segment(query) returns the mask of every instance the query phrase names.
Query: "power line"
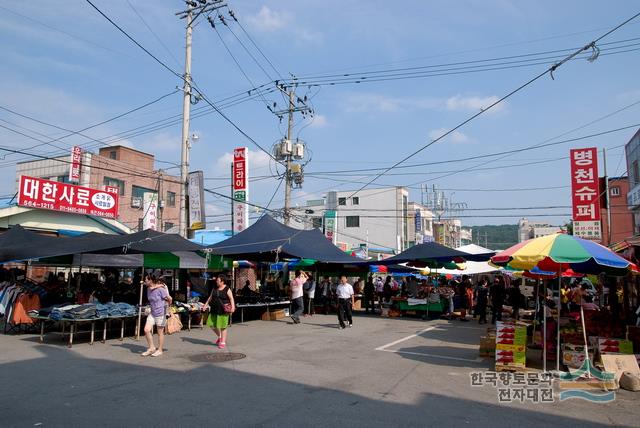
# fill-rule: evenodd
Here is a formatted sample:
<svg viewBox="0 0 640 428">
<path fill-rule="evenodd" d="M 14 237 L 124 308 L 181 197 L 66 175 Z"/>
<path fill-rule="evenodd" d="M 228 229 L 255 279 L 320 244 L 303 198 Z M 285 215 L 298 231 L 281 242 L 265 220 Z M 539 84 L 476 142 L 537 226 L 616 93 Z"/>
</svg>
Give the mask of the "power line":
<svg viewBox="0 0 640 428">
<path fill-rule="evenodd" d="M 156 40 L 164 49 L 174 61 L 179 68 L 180 63 L 171 51 L 157 34 L 149 25 L 140 13 L 136 9 L 130 1 L 126 0 L 129 6 L 148 30 L 153 35 Z"/>
<path fill-rule="evenodd" d="M 351 195 L 352 197 L 392 169 L 408 160 L 444 138 L 494 107 L 518 92 L 530 85 L 544 76 L 548 74 L 553 78 L 553 72 L 568 61 L 575 57 L 581 53 L 590 49 L 594 50 L 593 60 L 597 59 L 596 50 L 596 43 L 640 15 L 640 12 L 633 16 L 588 44 L 563 59 L 510 92 L 477 113 L 470 117 L 424 146 L 413 152 L 379 174 Z"/>
<path fill-rule="evenodd" d="M 184 77 L 175 71 L 158 58 L 138 42 L 116 23 L 91 2 L 91 0 L 84 0 L 91 6 L 101 15 L 122 33 L 126 37 L 164 68 L 172 74 L 177 77 L 181 80 L 184 80 Z"/>
</svg>

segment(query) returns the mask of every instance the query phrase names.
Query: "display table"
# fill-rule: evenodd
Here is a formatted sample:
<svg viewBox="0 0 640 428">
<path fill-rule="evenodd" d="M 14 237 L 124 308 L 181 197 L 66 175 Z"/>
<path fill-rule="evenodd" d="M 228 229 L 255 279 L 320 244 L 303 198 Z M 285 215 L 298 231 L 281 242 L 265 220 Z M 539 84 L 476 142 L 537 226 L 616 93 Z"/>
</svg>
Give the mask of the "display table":
<svg viewBox="0 0 640 428">
<path fill-rule="evenodd" d="M 40 324 L 40 343 L 44 342 L 45 327 L 46 323 L 60 323 L 62 328 L 60 334 L 64 337 L 65 333 L 69 336 L 67 347 L 71 348 L 73 344 L 74 335 L 81 333 L 77 328 L 82 324 L 90 324 L 90 345 L 93 345 L 95 341 L 95 327 L 97 322 L 103 322 L 103 330 L 102 343 L 106 342 L 107 329 L 109 321 L 120 321 L 120 340 L 123 341 L 124 337 L 124 328 L 126 319 L 138 317 L 136 316 L 116 316 L 103 318 L 81 319 L 64 319 L 54 320 L 46 316 L 30 316 Z M 70 332 L 66 333 L 66 328 L 68 324 Z"/>
<path fill-rule="evenodd" d="M 271 302 L 249 303 L 242 303 L 236 304 L 236 308 L 240 309 L 241 319 L 240 323 L 244 323 L 244 309 L 249 308 L 266 307 L 268 312 L 271 312 L 270 308 L 280 306 L 287 306 L 291 304 L 290 299 L 285 301 Z"/>
<path fill-rule="evenodd" d="M 392 302 L 397 306 L 400 311 L 414 311 L 437 312 L 443 312 L 444 306 L 442 300 L 438 302 L 433 302 L 425 304 L 411 305 L 410 306 L 406 300 L 396 300 Z"/>
</svg>

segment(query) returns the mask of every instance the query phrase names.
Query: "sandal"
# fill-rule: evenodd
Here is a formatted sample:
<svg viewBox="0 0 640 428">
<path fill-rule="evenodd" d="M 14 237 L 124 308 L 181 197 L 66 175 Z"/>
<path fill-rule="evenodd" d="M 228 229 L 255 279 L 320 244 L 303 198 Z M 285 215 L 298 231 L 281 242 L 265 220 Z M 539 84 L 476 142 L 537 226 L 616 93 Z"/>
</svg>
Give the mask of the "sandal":
<svg viewBox="0 0 640 428">
<path fill-rule="evenodd" d="M 218 338 L 215 343 L 215 345 L 219 345 L 220 341 L 221 343 L 221 338 Z"/>
<path fill-rule="evenodd" d="M 153 357 L 158 357 L 162 355 L 163 353 L 163 351 L 159 349 L 157 350 L 153 353 L 150 355 Z"/>
<path fill-rule="evenodd" d="M 153 349 L 148 349 L 140 355 L 142 355 L 144 357 L 151 355 L 157 351 L 154 347 Z"/>
<path fill-rule="evenodd" d="M 218 345 L 219 349 L 224 349 L 226 346 L 225 342 L 219 342 Z"/>
</svg>

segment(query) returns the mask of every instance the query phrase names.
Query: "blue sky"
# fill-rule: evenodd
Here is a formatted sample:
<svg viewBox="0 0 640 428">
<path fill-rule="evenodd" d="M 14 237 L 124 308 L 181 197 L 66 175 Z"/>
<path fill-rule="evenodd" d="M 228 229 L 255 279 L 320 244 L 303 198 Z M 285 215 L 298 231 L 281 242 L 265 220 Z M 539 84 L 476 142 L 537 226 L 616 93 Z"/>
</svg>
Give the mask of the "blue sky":
<svg viewBox="0 0 640 428">
<path fill-rule="evenodd" d="M 303 204 L 329 190 L 356 190 L 373 177 L 360 169 L 388 167 L 551 66 L 555 58 L 585 44 L 638 12 L 638 2 L 553 1 L 426 1 L 273 1 L 228 1 L 246 31 L 255 39 L 281 76 L 314 76 L 429 66 L 565 50 L 547 55 L 536 65 L 488 71 L 366 83 L 298 88 L 298 95 L 309 97 L 316 114 L 313 122 L 297 117 L 296 133 L 313 151 L 303 189 L 293 191 L 294 204 Z M 2 2 L 0 10 L 0 76 L 1 106 L 68 129 L 79 130 L 174 91 L 181 82 L 138 49 L 83 0 L 35 2 Z M 640 123 L 640 99 L 638 39 L 640 27 L 638 18 L 601 41 L 601 56 L 592 63 L 582 59 L 567 63 L 554 72 L 554 81 L 547 75 L 411 159 L 407 164 L 449 160 L 533 146 L 562 135 L 554 141 L 584 136 Z M 465 225 L 515 223 L 519 217 L 532 213 L 554 215 L 539 219 L 558 224 L 566 222 L 571 208 L 495 211 L 484 208 L 570 206 L 568 150 L 573 147 L 607 148 L 608 175 L 625 174 L 623 147 L 637 127 L 594 138 L 501 157 L 394 170 L 373 185 L 411 185 L 412 200 L 420 201 L 419 182 L 448 190 L 456 202 L 466 202 Z M 196 82 L 210 100 L 219 100 L 268 82 L 277 73 L 254 49 L 238 25 L 216 27 L 252 83 L 243 76 L 213 29 L 204 21 L 194 29 L 192 73 Z M 95 4 L 173 70 L 182 72 L 184 37 L 183 23 L 173 15 L 185 7 L 181 1 L 95 0 Z M 208 186 L 228 195 L 229 158 L 234 147 L 248 146 L 252 152 L 252 176 L 268 176 L 276 169 L 267 157 L 214 112 L 192 120 L 192 128 L 201 138 L 193 145 L 191 168 L 205 170 Z M 267 150 L 284 134 L 284 125 L 266 109 L 264 101 L 256 98 L 225 109 L 225 114 Z M 100 140 L 181 113 L 181 96 L 177 93 L 148 108 L 85 133 Z M 180 123 L 142 135 L 125 134 L 119 142 L 153 154 L 161 161 L 180 162 Z M 0 110 L 0 124 L 42 139 L 63 136 L 63 132 Z M 0 161 L 0 196 L 14 194 L 15 162 L 28 157 L 13 154 Z M 251 200 L 258 205 L 267 204 L 279 183 L 274 177 L 252 183 Z M 36 142 L 0 128 L 2 147 L 27 148 Z M 208 215 L 228 214 L 228 200 L 207 195 Z M 65 148 L 75 144 L 97 146 L 83 137 L 70 137 L 54 144 Z M 46 155 L 64 153 L 60 148 L 45 146 L 31 151 Z M 248 47 L 267 73 L 263 72 L 248 55 L 230 30 Z M 266 102 L 285 106 L 280 94 L 265 94 Z M 284 191 L 281 186 L 270 207 L 282 208 Z M 210 217 L 211 226 L 228 226 L 228 217 Z M 337 170 L 356 170 L 340 176 L 325 174 Z M 525 56 L 504 61 L 526 60 L 539 57 Z M 208 108 L 203 101 L 194 108 Z M 478 216 L 512 215 L 506 218 Z M 547 190 L 503 190 L 541 188 Z"/>
</svg>

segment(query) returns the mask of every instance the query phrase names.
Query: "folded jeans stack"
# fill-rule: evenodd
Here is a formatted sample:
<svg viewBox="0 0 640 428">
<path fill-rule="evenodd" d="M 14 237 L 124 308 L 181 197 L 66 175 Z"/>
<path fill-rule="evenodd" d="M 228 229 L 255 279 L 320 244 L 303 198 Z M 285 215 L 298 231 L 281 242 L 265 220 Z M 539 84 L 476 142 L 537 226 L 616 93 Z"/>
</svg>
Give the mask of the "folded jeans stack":
<svg viewBox="0 0 640 428">
<path fill-rule="evenodd" d="M 70 310 L 78 307 L 81 305 L 64 305 L 66 306 L 53 307 L 51 310 L 49 315 L 50 319 L 55 320 L 60 320 L 64 318 L 68 318 L 70 317 L 66 316 L 65 315 L 69 309 Z"/>
<path fill-rule="evenodd" d="M 81 305 L 77 307 L 69 310 L 65 312 L 64 318 L 73 319 L 92 319 L 97 318 L 96 304 L 90 303 Z"/>
</svg>

